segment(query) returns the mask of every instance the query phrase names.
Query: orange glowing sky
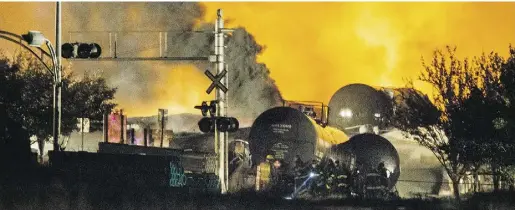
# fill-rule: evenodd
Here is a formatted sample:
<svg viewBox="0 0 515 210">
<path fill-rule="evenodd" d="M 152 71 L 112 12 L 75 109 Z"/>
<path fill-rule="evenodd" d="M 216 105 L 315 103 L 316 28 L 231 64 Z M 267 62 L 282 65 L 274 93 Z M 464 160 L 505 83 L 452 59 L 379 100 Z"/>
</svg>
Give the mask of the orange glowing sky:
<svg viewBox="0 0 515 210">
<path fill-rule="evenodd" d="M 413 78 L 418 75 L 421 69 L 421 56 L 429 59 L 433 50 L 449 44 L 458 46 L 458 56 L 475 56 L 484 51 L 495 50 L 506 56 L 509 43 L 515 42 L 515 3 L 350 3 L 346 2 L 320 3 L 236 2 L 202 3 L 206 8 L 205 20 L 212 22 L 216 16 L 216 10 L 221 7 L 228 22 L 227 27 L 243 26 L 254 36 L 259 44 L 266 46 L 266 50 L 259 56 L 259 60 L 267 65 L 284 98 L 288 100 L 315 100 L 327 103 L 334 92 L 344 85 L 357 82 L 377 86 L 404 86 L 403 78 Z M 170 108 L 170 113 L 190 112 L 199 113 L 192 107 L 213 97 L 204 93 L 210 81 L 199 71 L 191 71 L 192 66 L 180 66 L 158 78 L 160 86 L 152 90 L 158 97 L 148 105 L 136 104 L 130 101 L 119 101 L 120 107 L 126 108 L 129 115 L 151 115 L 157 113 L 157 108 Z M 30 29 L 37 28 L 45 34 L 53 34 L 53 17 L 54 2 L 11 3 L 0 3 L 0 28 L 17 33 L 23 33 Z M 195 80 L 194 84 L 182 82 L 186 79 Z M 428 87 L 422 87 L 423 92 L 428 92 Z M 166 64 L 158 68 L 168 68 Z"/>
<path fill-rule="evenodd" d="M 332 3 L 251 3 L 227 2 L 221 3 L 209 2 L 204 4 L 207 10 L 206 19 L 212 21 L 216 15 L 216 8 L 224 8 L 224 16 L 230 20 L 226 27 L 244 26 L 256 38 L 257 42 L 268 47 L 258 59 L 266 64 L 285 98 L 291 100 L 319 100 L 327 103 L 334 92 L 346 84 L 358 82 L 378 86 L 401 86 L 405 84 L 403 78 L 415 78 L 421 70 L 421 56 L 428 60 L 435 48 L 441 48 L 448 44 L 458 46 L 458 56 L 474 56 L 486 51 L 495 50 L 506 56 L 509 44 L 515 40 L 515 3 Z M 418 85 L 426 93 L 429 88 Z"/>
</svg>

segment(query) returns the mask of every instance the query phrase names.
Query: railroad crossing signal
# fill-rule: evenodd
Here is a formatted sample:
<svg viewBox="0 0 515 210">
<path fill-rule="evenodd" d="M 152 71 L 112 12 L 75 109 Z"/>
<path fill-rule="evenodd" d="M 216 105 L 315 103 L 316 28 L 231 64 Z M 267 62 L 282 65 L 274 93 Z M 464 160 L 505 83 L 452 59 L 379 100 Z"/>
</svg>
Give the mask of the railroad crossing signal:
<svg viewBox="0 0 515 210">
<path fill-rule="evenodd" d="M 200 109 L 203 116 L 206 117 L 208 112 L 209 112 L 210 116 L 213 117 L 215 116 L 216 112 L 216 107 L 217 101 L 211 101 L 209 106 L 208 106 L 206 101 L 203 101 L 201 106 L 197 106 L 193 107 L 196 109 Z"/>
<path fill-rule="evenodd" d="M 66 43 L 61 46 L 62 52 L 62 57 L 65 58 L 80 58 L 84 59 L 91 58 L 99 58 L 101 54 L 101 46 L 96 43 Z"/>
<path fill-rule="evenodd" d="M 232 117 L 216 117 L 216 113 L 217 109 L 218 101 L 215 100 L 210 102 L 209 107 L 206 101 L 203 101 L 201 106 L 195 106 L 196 109 L 200 109 L 204 117 L 198 123 L 199 128 L 202 132 L 206 133 L 215 132 L 215 125 L 219 131 L 224 132 L 236 132 L 239 128 L 239 123 L 237 119 Z M 209 111 L 210 117 L 206 117 Z"/>
<path fill-rule="evenodd" d="M 228 89 L 225 85 L 221 83 L 221 79 L 227 74 L 227 71 L 224 69 L 221 73 L 215 76 L 208 70 L 205 71 L 206 76 L 212 81 L 211 85 L 208 88 L 206 92 L 208 94 L 210 94 L 215 87 L 217 87 L 223 91 L 225 93 L 226 93 Z"/>
<path fill-rule="evenodd" d="M 238 130 L 239 128 L 239 123 L 237 119 L 232 117 L 204 117 L 198 122 L 199 128 L 202 132 L 206 133 L 210 133 L 215 132 L 215 124 L 216 126 L 220 132 L 234 132 Z"/>
<path fill-rule="evenodd" d="M 239 123 L 237 119 L 233 117 L 221 117 L 217 119 L 217 125 L 218 129 L 222 132 L 234 132 L 238 130 L 239 128 Z"/>
</svg>

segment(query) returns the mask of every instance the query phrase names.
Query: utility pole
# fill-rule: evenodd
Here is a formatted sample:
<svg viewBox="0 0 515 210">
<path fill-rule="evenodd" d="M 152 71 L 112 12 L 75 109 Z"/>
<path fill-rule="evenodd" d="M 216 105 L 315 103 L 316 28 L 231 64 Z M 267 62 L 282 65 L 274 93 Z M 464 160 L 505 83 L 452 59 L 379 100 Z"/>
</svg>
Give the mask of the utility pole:
<svg viewBox="0 0 515 210">
<path fill-rule="evenodd" d="M 61 94 L 62 78 L 61 71 L 62 73 L 61 62 L 61 20 L 61 2 L 57 0 L 56 5 L 56 45 L 55 49 L 56 53 L 57 61 L 55 68 L 56 68 L 55 75 L 54 92 L 54 112 L 53 119 L 54 123 L 53 136 L 54 141 L 53 143 L 54 151 L 60 151 L 58 138 L 59 138 L 61 131 Z"/>
</svg>

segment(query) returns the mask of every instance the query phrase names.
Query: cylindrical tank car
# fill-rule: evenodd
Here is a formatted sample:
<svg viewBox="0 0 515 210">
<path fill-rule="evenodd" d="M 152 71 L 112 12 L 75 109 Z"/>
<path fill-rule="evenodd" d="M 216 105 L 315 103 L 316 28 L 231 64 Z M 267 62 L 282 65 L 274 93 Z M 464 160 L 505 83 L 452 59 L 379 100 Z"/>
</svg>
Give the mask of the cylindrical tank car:
<svg viewBox="0 0 515 210">
<path fill-rule="evenodd" d="M 339 89 L 332 97 L 329 103 L 329 110 L 328 125 L 340 129 L 349 135 L 362 132 L 356 132 L 360 129 L 362 130 L 371 125 L 381 129 L 383 129 L 388 126 L 388 121 L 393 112 L 391 96 L 387 94 L 380 89 L 363 84 L 350 84 Z"/>
<path fill-rule="evenodd" d="M 288 169 L 293 168 L 293 159 L 298 155 L 303 162 L 310 161 L 316 158 L 322 158 L 328 149 L 335 145 L 346 142 L 349 138 L 345 133 L 334 128 L 320 126 L 312 119 L 300 111 L 296 109 L 288 107 L 275 107 L 264 112 L 255 120 L 251 128 L 249 139 L 249 145 L 252 156 L 252 161 L 254 165 L 259 163 L 265 161 L 266 155 L 273 154 L 275 158 L 283 161 Z"/>
<path fill-rule="evenodd" d="M 329 103 L 329 110 L 328 125 L 339 129 L 350 135 L 369 132 L 373 131 L 377 134 L 392 130 L 391 123 L 392 118 L 395 114 L 395 108 L 399 106 L 406 106 L 406 98 L 408 97 L 414 100 L 430 100 L 419 91 L 409 88 L 374 87 L 363 84 L 350 84 L 339 89 L 332 97 Z"/>
<path fill-rule="evenodd" d="M 346 142 L 342 144 L 336 145 L 332 148 L 332 151 L 337 151 L 338 154 L 353 154 L 355 161 L 355 165 L 350 167 L 358 169 L 361 174 L 375 173 L 380 163 L 384 163 L 385 167 L 389 173 L 387 177 L 389 181 L 389 189 L 393 188 L 398 180 L 400 173 L 400 161 L 398 153 L 394 146 L 386 139 L 378 135 L 368 133 L 363 134 L 359 134 L 352 137 Z"/>
</svg>

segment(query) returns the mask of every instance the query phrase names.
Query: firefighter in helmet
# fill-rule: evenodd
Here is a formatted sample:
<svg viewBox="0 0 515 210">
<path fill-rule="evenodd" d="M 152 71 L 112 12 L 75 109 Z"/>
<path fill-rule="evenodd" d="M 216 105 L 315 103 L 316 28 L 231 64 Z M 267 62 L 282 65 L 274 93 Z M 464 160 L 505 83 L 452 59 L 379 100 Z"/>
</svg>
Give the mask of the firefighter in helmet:
<svg viewBox="0 0 515 210">
<path fill-rule="evenodd" d="M 388 186 L 389 185 L 388 180 L 388 171 L 385 166 L 384 162 L 382 162 L 378 165 L 377 170 L 377 171 L 382 178 L 382 182 L 381 184 L 385 186 Z"/>
<path fill-rule="evenodd" d="M 341 161 L 337 160 L 335 162 L 335 170 L 336 182 L 337 190 L 340 194 L 341 193 L 344 191 L 348 191 L 349 185 L 349 175 L 350 175 L 347 171 L 346 165 L 339 162 Z"/>
<path fill-rule="evenodd" d="M 274 159 L 274 156 L 270 154 L 266 156 L 266 161 L 263 162 L 259 164 L 257 168 L 256 185 L 256 190 L 259 191 L 266 191 L 270 189 L 271 174 L 272 168 L 272 163 Z"/>
<path fill-rule="evenodd" d="M 319 187 L 321 186 L 325 186 L 322 178 L 323 178 L 324 175 L 322 165 L 324 162 L 323 160 L 319 161 L 319 160 L 314 159 L 309 167 L 309 181 L 306 183 L 309 189 L 309 191 L 308 191 L 311 195 L 315 195 L 320 191 Z"/>
</svg>

